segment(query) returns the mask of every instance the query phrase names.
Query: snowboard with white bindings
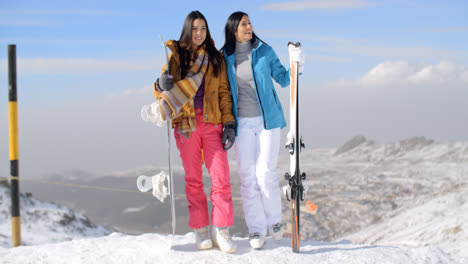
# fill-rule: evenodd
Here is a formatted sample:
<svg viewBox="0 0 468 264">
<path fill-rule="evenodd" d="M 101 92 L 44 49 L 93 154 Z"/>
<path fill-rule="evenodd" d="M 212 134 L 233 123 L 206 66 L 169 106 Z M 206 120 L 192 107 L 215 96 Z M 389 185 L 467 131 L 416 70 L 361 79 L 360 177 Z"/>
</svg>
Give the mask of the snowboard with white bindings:
<svg viewBox="0 0 468 264">
<path fill-rule="evenodd" d="M 159 201 L 163 202 L 168 195 L 170 198 L 172 225 L 172 238 L 170 247 L 172 248 L 176 230 L 176 221 L 175 198 L 173 179 L 171 147 L 172 143 L 171 134 L 171 120 L 163 121 L 159 109 L 159 102 L 157 101 L 149 105 L 145 105 L 141 110 L 142 119 L 146 122 L 150 122 L 160 127 L 167 125 L 168 151 L 168 167 L 169 173 L 162 172 L 151 177 L 142 175 L 137 178 L 137 186 L 140 191 L 145 192 L 153 189 L 153 194 Z M 167 49 L 161 35 L 160 37 L 165 53 L 167 69 L 169 72 L 169 59 Z M 168 186 L 165 185 L 166 181 Z"/>
</svg>

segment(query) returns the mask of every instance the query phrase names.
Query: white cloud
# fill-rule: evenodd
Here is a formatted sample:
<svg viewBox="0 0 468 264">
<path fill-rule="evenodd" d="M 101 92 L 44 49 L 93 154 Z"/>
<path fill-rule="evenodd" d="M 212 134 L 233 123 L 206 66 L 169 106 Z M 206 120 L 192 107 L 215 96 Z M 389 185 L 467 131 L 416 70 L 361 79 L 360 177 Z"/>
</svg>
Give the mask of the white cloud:
<svg viewBox="0 0 468 264">
<path fill-rule="evenodd" d="M 454 50 L 433 48 L 428 46 L 399 47 L 391 46 L 386 46 L 386 44 L 378 43 L 373 44 L 369 43 L 362 45 L 358 45 L 356 42 L 354 45 L 346 46 L 342 46 L 336 45 L 323 49 L 329 52 L 338 52 L 375 57 L 389 57 L 398 59 L 403 58 L 425 60 L 439 60 L 447 58 L 454 59 L 460 54 L 466 56 L 464 52 L 458 52 Z"/>
<path fill-rule="evenodd" d="M 400 61 L 387 61 L 379 64 L 373 68 L 361 78 L 355 81 L 349 81 L 341 80 L 334 83 L 339 86 L 348 85 L 356 85 L 364 87 L 377 87 L 395 85 L 439 85 L 442 87 L 444 83 L 466 83 L 468 86 L 468 69 L 463 66 L 454 64 L 448 61 L 442 61 L 437 64 L 414 65 L 402 60 Z"/>
<path fill-rule="evenodd" d="M 463 81 L 463 75 L 468 74 L 468 70 L 463 67 L 464 66 L 459 66 L 447 61 L 443 61 L 436 65 L 429 65 L 424 67 L 419 71 L 412 75 L 408 76 L 408 80 L 412 82 L 420 83 L 425 82 L 437 82 L 439 83 L 453 81 Z"/>
<path fill-rule="evenodd" d="M 420 30 L 417 31 L 430 32 L 449 33 L 460 32 L 468 32 L 468 27 L 456 27 L 452 28 L 428 28 Z"/>
<path fill-rule="evenodd" d="M 365 86 L 380 85 L 385 84 L 391 82 L 395 82 L 400 81 L 406 79 L 408 75 L 414 74 L 415 70 L 409 63 L 405 61 L 400 61 L 394 62 L 388 61 L 390 62 L 385 62 L 381 63 L 373 68 L 357 82 Z"/>
<path fill-rule="evenodd" d="M 461 50 L 434 48 L 426 45 L 412 46 L 400 46 L 396 44 L 387 42 L 383 42 L 375 39 L 363 38 L 341 37 L 313 35 L 297 33 L 297 29 L 281 29 L 278 33 L 273 30 L 264 30 L 258 31 L 264 36 L 269 38 L 286 39 L 294 39 L 304 43 L 308 42 L 310 46 L 305 45 L 304 48 L 308 54 L 312 54 L 308 50 L 313 49 L 315 53 L 337 54 L 341 57 L 352 55 L 397 59 L 434 60 L 456 60 L 462 58 L 468 58 L 465 51 Z"/>
<path fill-rule="evenodd" d="M 86 16 L 124 16 L 128 15 L 127 13 L 120 11 L 108 9 L 95 9 L 73 8 L 50 8 L 46 9 L 40 8 L 13 8 L 9 9 L 0 9 L 0 15 L 5 16 L 9 16 L 13 15 L 17 16 L 22 15 L 42 15 L 46 16 L 55 15 L 62 15 L 67 16 L 71 15 Z"/>
<path fill-rule="evenodd" d="M 9 26 L 45 26 L 53 24 L 57 23 L 49 20 L 43 20 L 23 19 L 8 19 L 2 18 L 4 19 L 0 19 L 0 25 Z"/>
<path fill-rule="evenodd" d="M 352 9 L 369 7 L 378 5 L 377 3 L 361 0 L 316 0 L 314 1 L 303 1 L 283 2 L 268 4 L 262 6 L 263 10 L 274 11 L 290 11 L 294 12 L 299 11 L 304 11 L 310 9 L 333 10 L 337 10 Z"/>
<path fill-rule="evenodd" d="M 0 42 L 9 43 L 11 42 L 17 45 L 79 45 L 105 45 L 109 46 L 115 44 L 115 40 L 107 39 L 89 39 L 62 37 L 50 37 L 50 36 L 38 38 L 36 37 L 10 37 L 4 36 L 0 38 Z M 148 41 L 148 39 L 126 39 L 124 40 L 119 40 L 119 43 L 134 43 L 139 42 Z M 145 54 L 146 57 L 148 52 L 153 52 L 147 50 L 138 50 L 139 53 Z M 47 25 L 44 23 L 49 23 L 45 20 L 43 25 Z M 35 23 L 33 20 L 31 23 Z M 36 25 L 41 25 L 40 23 Z"/>
<path fill-rule="evenodd" d="M 306 54 L 307 59 L 311 61 L 318 61 L 332 63 L 338 63 L 349 62 L 349 59 L 345 57 L 341 56 L 342 57 L 338 56 L 322 55 L 313 54 L 309 55 Z"/>
<path fill-rule="evenodd" d="M 104 59 L 82 58 L 21 58 L 17 59 L 17 70 L 23 74 L 40 74 L 63 73 L 103 72 L 121 72 L 147 70 L 154 70 L 156 65 L 153 59 L 147 57 L 140 59 L 133 59 L 129 60 L 125 59 Z M 7 72 L 8 61 L 5 58 L 0 61 L 0 72 Z"/>
<path fill-rule="evenodd" d="M 102 9 L 64 8 L 51 8 L 47 9 L 39 8 L 12 8 L 8 9 L 0 9 L 0 25 L 13 26 L 45 26 L 62 23 L 57 21 L 58 17 L 63 16 L 67 17 L 72 16 L 83 16 L 88 17 L 92 16 L 107 17 L 117 17 L 128 16 L 128 13 L 116 10 Z"/>
<path fill-rule="evenodd" d="M 370 41 L 369 39 L 344 37 L 329 36 L 315 35 L 305 34 L 296 28 L 281 28 L 279 29 L 265 29 L 254 31 L 258 33 L 263 36 L 267 36 L 270 38 L 278 38 L 282 39 L 286 38 L 293 39 L 305 39 L 315 41 L 331 43 L 340 44 L 366 43 Z"/>
<path fill-rule="evenodd" d="M 341 79 L 327 85 L 318 85 L 312 89 L 304 89 L 302 95 L 304 103 L 301 108 L 303 123 L 304 137 L 309 143 L 311 139 L 322 144 L 332 139 L 336 141 L 332 145 L 345 140 L 344 135 L 359 134 L 368 135 L 380 142 L 386 142 L 414 136 L 424 136 L 439 141 L 455 141 L 467 139 L 468 124 L 463 120 L 468 120 L 468 109 L 465 102 L 468 97 L 468 67 L 449 61 L 444 61 L 432 63 L 414 63 L 403 60 L 387 61 L 374 65 L 354 78 Z"/>
<path fill-rule="evenodd" d="M 468 83 L 468 71 L 465 71 L 465 72 L 461 74 L 461 80 L 467 83 Z"/>
</svg>

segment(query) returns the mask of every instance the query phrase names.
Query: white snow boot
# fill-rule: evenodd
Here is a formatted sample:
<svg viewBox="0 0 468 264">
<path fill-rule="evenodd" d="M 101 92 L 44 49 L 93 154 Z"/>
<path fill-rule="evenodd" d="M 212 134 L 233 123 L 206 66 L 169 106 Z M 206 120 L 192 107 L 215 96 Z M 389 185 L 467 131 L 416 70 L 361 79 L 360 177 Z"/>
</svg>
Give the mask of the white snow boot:
<svg viewBox="0 0 468 264">
<path fill-rule="evenodd" d="M 212 239 L 213 245 L 217 246 L 221 249 L 220 250 L 226 253 L 233 253 L 236 251 L 236 247 L 232 240 L 231 233 L 230 235 L 229 227 L 217 227 L 213 226 L 212 233 Z"/>
<path fill-rule="evenodd" d="M 276 240 L 281 240 L 283 238 L 283 234 L 284 228 L 282 224 L 280 223 L 276 223 L 278 224 L 275 224 L 270 227 L 269 228 L 269 233 L 275 241 Z"/>
<path fill-rule="evenodd" d="M 259 233 L 260 232 L 256 232 L 249 235 L 249 242 L 252 248 L 255 249 L 260 249 L 263 247 L 265 240 L 265 236 Z"/>
<path fill-rule="evenodd" d="M 209 234 L 208 227 L 206 226 L 198 229 L 194 229 L 195 233 L 195 234 L 197 249 L 201 250 L 206 249 L 212 248 L 212 241 Z"/>
</svg>

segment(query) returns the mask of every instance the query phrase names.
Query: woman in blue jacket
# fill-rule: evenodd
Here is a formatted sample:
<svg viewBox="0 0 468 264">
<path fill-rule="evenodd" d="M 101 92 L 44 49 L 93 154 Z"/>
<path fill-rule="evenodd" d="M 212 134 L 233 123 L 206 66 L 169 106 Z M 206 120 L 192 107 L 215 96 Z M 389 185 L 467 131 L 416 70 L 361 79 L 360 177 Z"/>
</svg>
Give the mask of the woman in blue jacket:
<svg viewBox="0 0 468 264">
<path fill-rule="evenodd" d="M 263 246 L 267 232 L 276 240 L 281 239 L 283 234 L 280 189 L 276 170 L 280 141 L 280 131 L 286 124 L 281 104 L 275 90 L 272 78 L 283 87 L 289 86 L 290 82 L 289 72 L 282 65 L 272 48 L 257 37 L 254 33 L 248 15 L 242 12 L 235 12 L 229 17 L 225 27 L 225 41 L 222 51 L 226 60 L 228 78 L 231 88 L 233 103 L 233 113 L 237 123 L 236 132 L 235 149 L 239 174 L 241 179 L 241 193 L 246 223 L 248 227 L 250 245 L 256 250 Z M 300 48 L 295 48 L 297 58 L 302 57 L 302 52 Z M 303 61 L 299 61 L 300 66 L 303 66 Z"/>
</svg>

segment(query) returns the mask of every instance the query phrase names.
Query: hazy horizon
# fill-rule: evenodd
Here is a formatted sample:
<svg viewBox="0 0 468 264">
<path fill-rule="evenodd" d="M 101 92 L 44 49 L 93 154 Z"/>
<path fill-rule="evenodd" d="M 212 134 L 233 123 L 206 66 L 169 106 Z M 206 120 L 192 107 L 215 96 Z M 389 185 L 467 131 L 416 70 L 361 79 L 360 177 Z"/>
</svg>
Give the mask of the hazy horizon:
<svg viewBox="0 0 468 264">
<path fill-rule="evenodd" d="M 224 4 L 222 9 L 208 1 L 182 1 L 180 5 L 170 5 L 163 1 L 143 1 L 137 4 L 106 1 L 83 1 L 79 3 L 53 0 L 44 2 L 27 1 L 2 3 L 0 25 L 1 32 L 0 77 L 4 91 L 0 96 L 0 122 L 4 124 L 0 134 L 0 168 L 7 178 L 9 169 L 8 144 L 8 103 L 7 44 L 17 44 L 20 176 L 32 178 L 64 171 L 79 170 L 97 174 L 166 164 L 166 130 L 143 122 L 140 116 L 141 106 L 153 103 L 152 84 L 159 75 L 164 62 L 163 51 L 158 35 L 168 39 L 178 39 L 185 16 L 192 10 L 200 10 L 207 18 L 212 35 L 218 48 L 223 45 L 223 28 L 230 13 L 241 10 L 249 14 L 255 32 L 274 49 L 282 63 L 288 68 L 286 43 L 290 40 L 301 41 L 306 57 L 304 72 L 300 78 L 301 130 L 307 148 L 336 148 L 358 133 L 381 143 L 392 142 L 415 136 L 423 136 L 441 142 L 468 141 L 468 109 L 465 102 L 468 97 L 468 7 L 464 1 L 439 2 L 435 1 L 354 1 L 254 2 L 243 0 Z M 276 88 L 288 121 L 288 88 Z M 178 159 L 178 151 L 174 148 L 174 156 Z"/>
</svg>

